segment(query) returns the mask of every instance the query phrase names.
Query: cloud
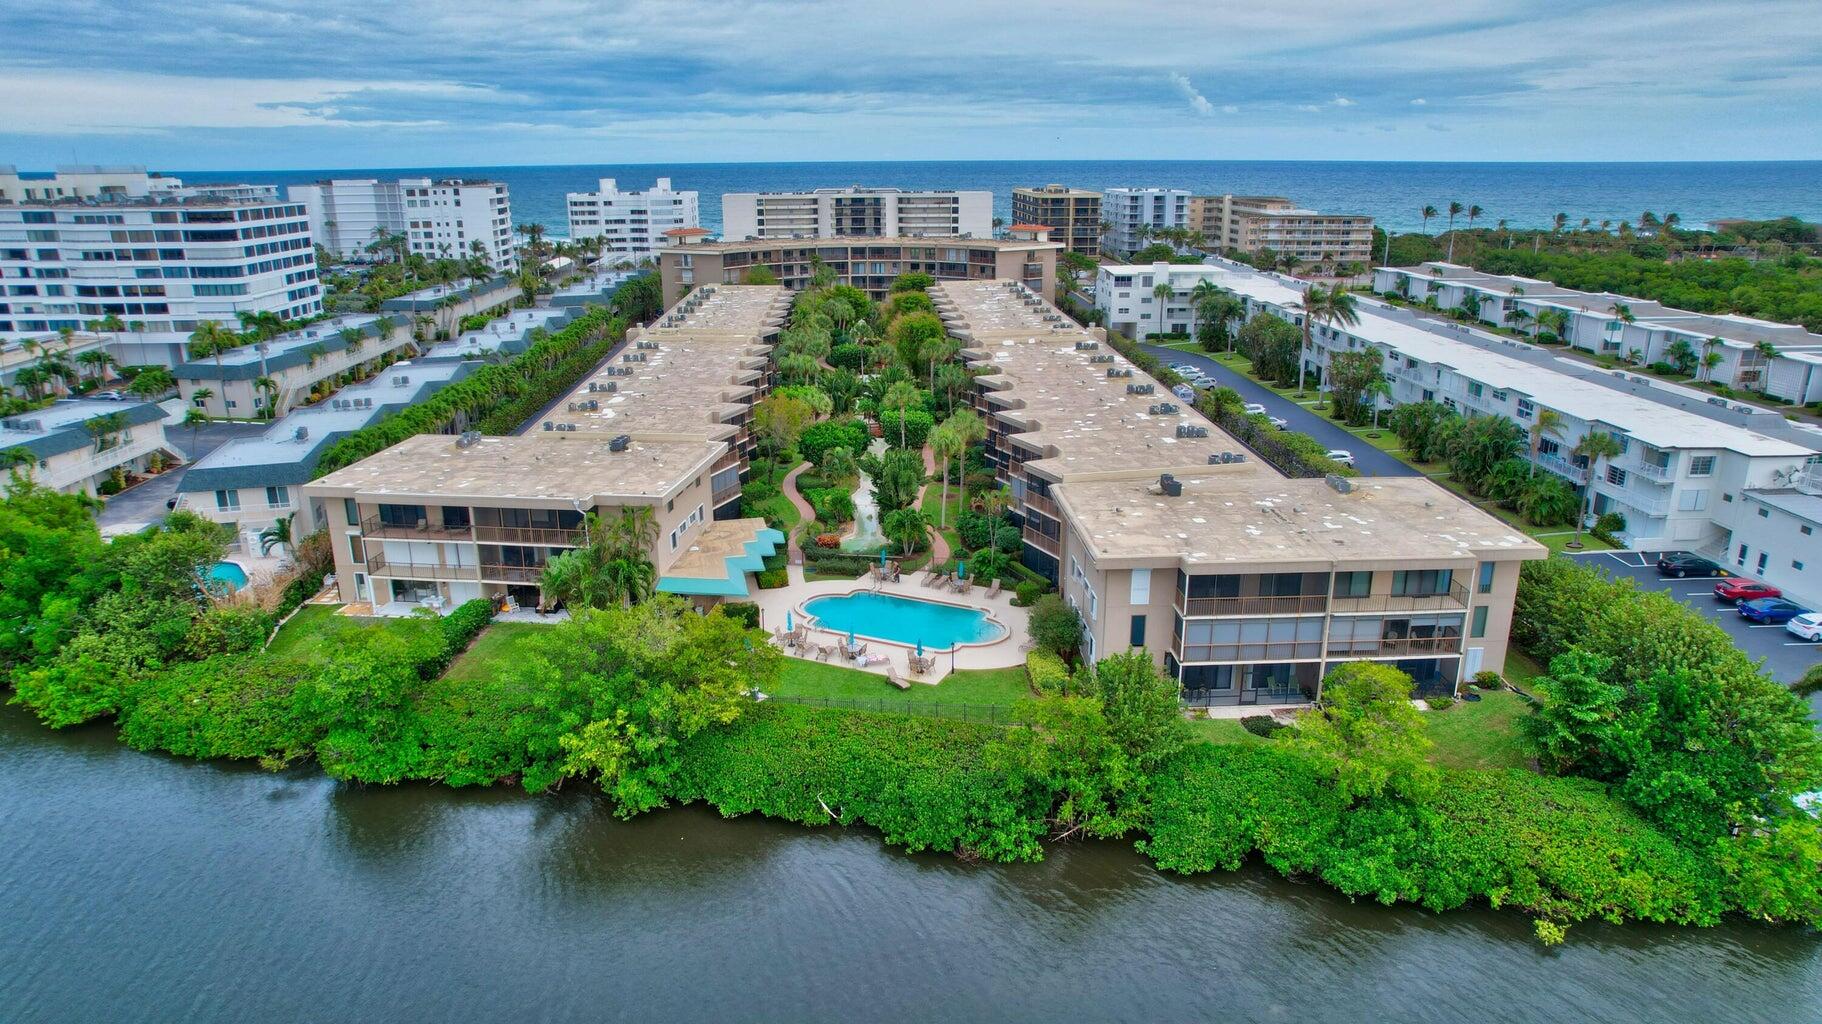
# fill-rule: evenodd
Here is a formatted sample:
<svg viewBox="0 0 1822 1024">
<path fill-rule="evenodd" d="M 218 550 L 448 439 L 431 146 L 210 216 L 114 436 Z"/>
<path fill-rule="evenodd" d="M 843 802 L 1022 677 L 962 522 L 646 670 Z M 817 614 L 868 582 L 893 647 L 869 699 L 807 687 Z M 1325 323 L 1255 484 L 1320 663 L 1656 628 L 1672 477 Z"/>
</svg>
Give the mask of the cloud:
<svg viewBox="0 0 1822 1024">
<path fill-rule="evenodd" d="M 1323 108 L 1320 106 L 1312 104 L 1300 104 L 1295 108 L 1300 111 L 1313 113 L 1320 112 Z"/>
<path fill-rule="evenodd" d="M 1355 106 L 1356 102 L 1345 96 L 1338 95 L 1331 101 L 1334 106 L 1343 108 Z"/>
<path fill-rule="evenodd" d="M 1229 104 L 1221 107 L 1221 112 L 1228 114 L 1238 114 L 1240 111 L 1240 106 Z"/>
<path fill-rule="evenodd" d="M 1189 102 L 1192 109 L 1199 117 L 1212 117 L 1215 112 L 1214 105 L 1196 89 L 1188 77 L 1180 72 L 1171 72 L 1168 79 Z M 1231 112 L 1231 108 L 1224 108 Z"/>
<path fill-rule="evenodd" d="M 1427 105 L 1427 100 L 1422 97 L 1418 97 L 1409 101 L 1411 106 L 1419 106 L 1419 107 Z"/>
</svg>

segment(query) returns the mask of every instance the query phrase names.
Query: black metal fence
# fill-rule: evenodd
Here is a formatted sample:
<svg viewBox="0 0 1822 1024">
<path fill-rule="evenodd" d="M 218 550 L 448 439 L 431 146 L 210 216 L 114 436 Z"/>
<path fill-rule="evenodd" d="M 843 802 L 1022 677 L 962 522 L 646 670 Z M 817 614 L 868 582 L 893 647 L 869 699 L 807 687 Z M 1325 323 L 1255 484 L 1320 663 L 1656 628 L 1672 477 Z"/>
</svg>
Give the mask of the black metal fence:
<svg viewBox="0 0 1822 1024">
<path fill-rule="evenodd" d="M 998 725 L 1008 725 L 1013 723 L 1012 707 L 1008 705 L 964 703 L 918 699 L 907 696 L 884 695 L 876 698 L 822 697 L 783 695 L 767 695 L 768 700 L 811 707 L 865 711 L 879 713 L 916 715 Z"/>
</svg>

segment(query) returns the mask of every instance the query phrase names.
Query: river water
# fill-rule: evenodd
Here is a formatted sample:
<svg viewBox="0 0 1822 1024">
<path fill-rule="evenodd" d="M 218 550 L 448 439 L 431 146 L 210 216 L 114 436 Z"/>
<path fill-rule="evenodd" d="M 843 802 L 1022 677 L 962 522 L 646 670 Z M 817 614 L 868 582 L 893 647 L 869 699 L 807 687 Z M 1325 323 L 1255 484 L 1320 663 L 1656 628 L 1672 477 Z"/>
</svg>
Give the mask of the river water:
<svg viewBox="0 0 1822 1024">
<path fill-rule="evenodd" d="M 1577 925 L 1567 947 L 1540 951 L 1523 916 L 1472 910 L 1441 915 L 1349 903 L 1320 885 L 1290 883 L 1259 869 L 1187 879 L 1161 875 L 1121 844 L 1067 846 L 1037 865 L 985 866 L 888 850 L 866 831 L 812 830 L 682 808 L 622 823 L 582 791 L 535 799 L 509 791 L 343 787 L 307 770 L 282 774 L 133 753 L 103 727 L 51 734 L 11 707 L 0 710 L 0 1022 L 122 1021 L 986 1021 L 1768 1021 L 1822 1021 L 1822 938 L 1744 925 L 1705 930 Z"/>
</svg>

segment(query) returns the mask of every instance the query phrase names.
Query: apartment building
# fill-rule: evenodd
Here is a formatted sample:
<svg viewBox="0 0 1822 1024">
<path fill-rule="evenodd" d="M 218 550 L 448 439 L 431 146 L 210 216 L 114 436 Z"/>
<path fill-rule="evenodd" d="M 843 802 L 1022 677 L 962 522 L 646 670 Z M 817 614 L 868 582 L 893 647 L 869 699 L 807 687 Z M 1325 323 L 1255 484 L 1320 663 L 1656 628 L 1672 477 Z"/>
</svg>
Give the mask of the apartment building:
<svg viewBox="0 0 1822 1024">
<path fill-rule="evenodd" d="M 692 190 L 674 190 L 670 177 L 658 177 L 652 189 L 620 191 L 614 178 L 601 178 L 596 192 L 570 192 L 567 197 L 568 236 L 573 240 L 598 237 L 605 241 L 600 257 L 608 266 L 624 262 L 634 264 L 653 257 L 666 243 L 666 232 L 675 229 L 700 227 L 699 194 Z"/>
<path fill-rule="evenodd" d="M 478 597 L 513 600 L 525 607 L 543 607 L 538 581 L 550 557 L 586 543 L 587 513 L 610 519 L 629 506 L 650 509 L 657 529 L 648 555 L 659 573 L 658 590 L 693 597 L 700 606 L 749 594 L 751 576 L 785 539 L 759 519 L 738 519 L 740 484 L 752 445 L 751 408 L 768 390 L 768 353 L 789 312 L 790 293 L 777 286 L 711 286 L 699 288 L 646 329 L 634 328 L 619 352 L 522 434 L 508 437 L 421 435 L 304 486 L 306 501 L 322 507 L 333 540 L 342 599 L 384 605 L 448 605 Z"/>
<path fill-rule="evenodd" d="M 1757 542 L 1770 515 L 1756 495 L 1798 490 L 1802 481 L 1816 479 L 1822 433 L 1771 413 L 1711 404 L 1704 394 L 1562 358 L 1540 348 L 1459 325 L 1438 324 L 1376 300 L 1362 298 L 1354 325 L 1316 325 L 1305 357 L 1310 378 L 1320 386 L 1334 352 L 1377 350 L 1393 394 L 1385 406 L 1432 400 L 1465 415 L 1502 415 L 1529 432 L 1543 410 L 1555 411 L 1562 425 L 1539 440 L 1536 465 L 1560 476 L 1581 494 L 1591 487 L 1593 514 L 1618 513 L 1626 522 L 1619 535 L 1628 546 L 1649 551 L 1691 549 L 1722 559 L 1795 593 L 1822 599 L 1822 579 L 1809 576 L 1811 559 Z M 1195 274 L 1242 298 L 1249 318 L 1266 312 L 1301 325 L 1301 283 L 1225 261 L 1200 267 L 1102 268 L 1105 279 L 1132 278 L 1135 303 L 1146 274 Z M 1590 481 L 1588 463 L 1572 451 L 1590 431 L 1613 434 L 1623 450 Z M 1108 289 L 1118 304 L 1121 289 Z"/>
<path fill-rule="evenodd" d="M 1012 219 L 1015 224 L 1044 226 L 1049 229 L 1049 237 L 1064 244 L 1066 250 L 1090 257 L 1097 257 L 1101 252 L 1102 219 L 1102 193 L 1072 188 L 1059 183 L 1032 188 L 1014 188 L 1012 195 Z"/>
<path fill-rule="evenodd" d="M 303 205 L 279 201 L 274 187 L 241 185 L 183 186 L 180 180 L 146 175 L 142 169 L 64 169 L 53 178 L 22 178 L 14 171 L 0 178 L 0 339 L 41 338 L 114 315 L 132 332 L 191 332 L 204 320 L 232 324 L 242 312 L 271 312 L 289 319 L 310 317 L 323 311 L 314 249 Z"/>
<path fill-rule="evenodd" d="M 164 411 L 154 403 L 82 399 L 58 400 L 41 409 L 0 420 L 0 452 L 40 485 L 65 493 L 96 494 L 100 486 L 117 472 L 144 472 L 155 454 L 175 464 L 181 458 L 168 446 L 163 428 Z"/>
<path fill-rule="evenodd" d="M 1589 293 L 1523 277 L 1487 274 L 1455 264 L 1435 263 L 1409 268 L 1378 267 L 1374 273 L 1374 290 L 1422 303 L 1434 297 L 1438 309 L 1470 309 L 1478 321 L 1536 336 L 1556 314 L 1566 318 L 1563 342 L 1583 351 L 1622 358 L 1633 357 L 1641 364 L 1672 361 L 1671 349 L 1681 341 L 1699 358 L 1718 353 L 1718 365 L 1702 369 L 1703 378 L 1800 404 L 1822 402 L 1822 337 L 1796 325 L 1776 323 L 1733 314 L 1707 314 L 1677 309 L 1651 300 L 1608 293 Z"/>
<path fill-rule="evenodd" d="M 863 187 L 859 185 L 799 192 L 757 193 L 727 193 L 722 196 L 722 236 L 729 240 L 858 237 L 992 237 L 992 194 L 987 191 L 929 190 Z"/>
<path fill-rule="evenodd" d="M 1233 249 L 1252 256 L 1268 249 L 1275 253 L 1291 255 L 1306 263 L 1368 263 L 1372 261 L 1373 220 L 1363 215 L 1327 214 L 1297 207 L 1286 197 L 1222 195 L 1191 196 L 1188 207 L 1188 226 L 1202 233 L 1206 244 L 1217 249 Z"/>
<path fill-rule="evenodd" d="M 170 343 L 184 353 L 171 368 L 182 400 L 213 418 L 250 419 L 279 416 L 311 400 L 313 388 L 341 374 L 362 371 L 415 344 L 409 319 L 404 317 L 357 314 L 323 320 L 267 340 L 205 358 L 190 358 L 181 340 Z M 260 386 L 261 379 L 272 381 L 271 389 Z"/>
<path fill-rule="evenodd" d="M 496 181 L 418 177 L 393 180 L 365 179 L 334 179 L 288 188 L 289 198 L 307 208 L 311 232 L 320 244 L 343 259 L 368 259 L 368 246 L 383 234 L 404 235 L 408 251 L 432 259 L 440 257 L 466 258 L 480 252 L 496 273 L 512 273 L 517 267 L 508 185 Z"/>
<path fill-rule="evenodd" d="M 1191 196 L 1189 190 L 1153 187 L 1113 187 L 1102 190 L 1101 218 L 1109 227 L 1103 242 L 1105 249 L 1117 253 L 1132 253 L 1144 247 L 1154 230 L 1189 228 L 1189 203 Z"/>
<path fill-rule="evenodd" d="M 1287 479 L 1108 347 L 1104 331 L 1081 329 L 1036 293 L 1015 282 L 942 282 L 931 290 L 939 311 L 977 377 L 976 407 L 988 424 L 987 450 L 997 477 L 1010 489 L 1025 541 L 1023 562 L 1054 580 L 1084 620 L 1083 651 L 1090 658 L 1143 646 L 1180 683 L 1185 703 L 1212 705 L 1305 703 L 1317 699 L 1324 674 L 1343 661 L 1383 660 L 1412 675 L 1421 694 L 1447 694 L 1478 670 L 1503 668 L 1519 563 L 1546 556 L 1544 547 L 1425 479 Z"/>
<path fill-rule="evenodd" d="M 738 283 L 754 267 L 765 267 L 785 287 L 798 291 L 808 286 L 819 265 L 833 270 L 839 282 L 860 288 L 876 299 L 885 298 L 893 280 L 905 273 L 922 272 L 940 280 L 1017 280 L 1048 293 L 1055 288 L 1056 256 L 1063 245 L 1050 241 L 1044 229 L 1011 230 L 1006 238 L 940 240 L 893 237 L 854 239 L 839 238 L 821 242 L 709 241 L 688 233 L 673 236 L 676 244 L 660 252 L 660 272 L 666 302 L 676 302 L 689 288 L 708 283 Z"/>
</svg>

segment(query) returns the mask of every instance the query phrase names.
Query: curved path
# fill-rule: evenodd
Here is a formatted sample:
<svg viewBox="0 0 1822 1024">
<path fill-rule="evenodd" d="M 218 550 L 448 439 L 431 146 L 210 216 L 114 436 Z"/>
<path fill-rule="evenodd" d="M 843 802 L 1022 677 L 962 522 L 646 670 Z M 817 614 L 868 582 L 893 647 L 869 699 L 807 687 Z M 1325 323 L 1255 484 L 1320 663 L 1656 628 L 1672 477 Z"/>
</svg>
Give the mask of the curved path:
<svg viewBox="0 0 1822 1024">
<path fill-rule="evenodd" d="M 796 485 L 798 477 L 811 465 L 807 462 L 801 462 L 788 473 L 781 484 L 782 492 L 799 514 L 799 522 L 789 533 L 787 562 L 791 565 L 803 565 L 805 560 L 797 538 L 802 527 L 815 519 L 815 511 L 800 494 Z"/>
<path fill-rule="evenodd" d="M 916 507 L 923 508 L 927 494 L 932 487 L 940 487 L 940 482 L 935 480 L 938 470 L 932 450 L 927 443 L 921 451 L 927 479 L 920 489 Z M 931 524 L 932 550 L 929 566 L 944 564 L 951 557 L 951 551 L 941 529 L 936 528 L 936 524 Z"/>
</svg>

